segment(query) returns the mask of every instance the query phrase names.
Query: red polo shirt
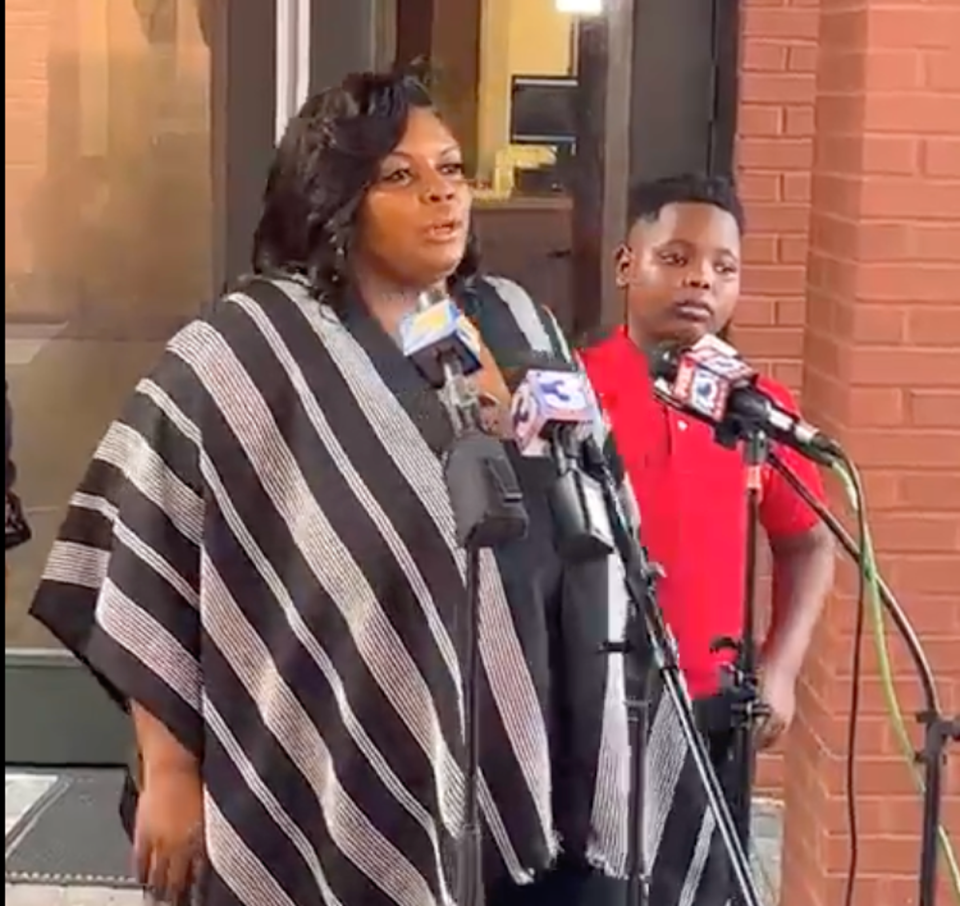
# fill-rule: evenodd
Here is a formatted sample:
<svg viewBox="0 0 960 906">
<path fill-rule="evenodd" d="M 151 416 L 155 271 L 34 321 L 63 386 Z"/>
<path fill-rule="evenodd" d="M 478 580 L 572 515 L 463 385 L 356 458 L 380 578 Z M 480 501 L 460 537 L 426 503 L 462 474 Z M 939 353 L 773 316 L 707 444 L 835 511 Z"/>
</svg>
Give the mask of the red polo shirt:
<svg viewBox="0 0 960 906">
<path fill-rule="evenodd" d="M 635 491 L 642 519 L 641 538 L 652 558 L 667 574 L 658 586 L 658 600 L 667 622 L 676 639 L 680 664 L 693 697 L 706 697 L 717 691 L 721 666 L 731 661 L 730 653 L 710 653 L 710 642 L 721 636 L 739 637 L 743 626 L 746 518 L 746 471 L 740 450 L 728 450 L 715 442 L 710 426 L 673 410 L 655 399 L 645 357 L 622 330 L 583 353 L 583 360 L 600 401 L 611 422 L 618 449 Z M 761 524 L 771 540 L 810 531 L 818 517 L 769 465 L 764 471 L 761 505 Z M 819 498 L 824 494 L 817 467 L 790 449 L 777 446 L 778 455 Z M 776 382 L 761 379 L 760 386 L 786 408 L 797 411 L 789 390 Z"/>
</svg>

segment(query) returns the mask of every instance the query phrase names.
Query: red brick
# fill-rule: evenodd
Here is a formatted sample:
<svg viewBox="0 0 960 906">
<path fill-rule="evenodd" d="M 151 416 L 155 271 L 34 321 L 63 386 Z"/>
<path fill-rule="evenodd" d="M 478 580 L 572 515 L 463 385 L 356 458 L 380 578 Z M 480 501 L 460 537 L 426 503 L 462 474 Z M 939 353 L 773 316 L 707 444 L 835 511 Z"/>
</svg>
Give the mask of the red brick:
<svg viewBox="0 0 960 906">
<path fill-rule="evenodd" d="M 905 137 L 870 135 L 863 138 L 861 152 L 863 173 L 868 174 L 914 174 L 918 167 L 920 145 L 914 137 Z"/>
<path fill-rule="evenodd" d="M 875 547 L 891 553 L 913 552 L 957 552 L 960 539 L 960 515 L 919 515 L 907 513 L 885 513 L 874 515 L 869 522 Z"/>
<path fill-rule="evenodd" d="M 773 300 L 766 298 L 746 295 L 742 297 L 737 304 L 735 319 L 738 330 L 743 325 L 760 326 L 771 326 L 776 323 L 775 310 L 775 304 Z"/>
<path fill-rule="evenodd" d="M 777 262 L 779 258 L 778 248 L 779 248 L 778 238 L 774 235 L 756 234 L 748 232 L 742 242 L 742 257 L 751 264 L 768 264 Z"/>
<path fill-rule="evenodd" d="M 927 307 L 923 308 L 911 306 L 906 317 L 906 337 L 909 343 L 925 346 L 943 346 L 955 350 L 960 348 L 960 305 L 951 307 Z M 947 356 L 943 358 L 945 383 L 954 384 L 960 371 L 960 356 L 955 355 L 951 361 Z M 954 302 L 960 301 L 958 294 L 960 287 L 957 283 L 958 271 L 954 266 L 951 278 L 951 272 L 945 269 L 940 275 L 943 282 L 952 286 L 953 294 L 945 296 L 945 301 Z"/>
<path fill-rule="evenodd" d="M 788 266 L 781 265 L 773 266 L 755 265 L 748 268 L 743 276 L 744 290 L 754 294 L 778 294 L 802 293 L 805 286 L 805 269 L 800 265 Z"/>
<path fill-rule="evenodd" d="M 811 195 L 811 175 L 807 172 L 790 172 L 783 175 L 783 197 L 785 201 L 794 202 L 800 201 L 809 202 Z"/>
<path fill-rule="evenodd" d="M 800 361 L 792 360 L 783 362 L 775 362 L 773 366 L 772 373 L 773 378 L 796 393 L 802 385 L 802 364 Z"/>
<path fill-rule="evenodd" d="M 923 144 L 923 161 L 924 171 L 931 176 L 938 177 L 960 177 L 960 138 L 937 137 L 927 139 Z"/>
<path fill-rule="evenodd" d="M 919 511 L 955 510 L 960 499 L 960 475 L 955 472 L 937 473 L 926 473 L 904 474 L 900 479 L 900 496 L 906 506 Z M 960 622 L 955 628 L 960 632 Z"/>
<path fill-rule="evenodd" d="M 752 4 L 747 4 L 744 9 L 743 34 L 748 37 L 756 36 L 764 39 L 781 38 L 788 38 L 814 40 L 818 37 L 819 23 L 817 11 L 805 9 L 758 9 Z"/>
<path fill-rule="evenodd" d="M 833 94 L 821 93 L 816 100 L 817 119 L 818 127 L 822 136 L 835 136 L 858 131 L 861 127 L 865 103 L 864 95 L 858 94 Z M 853 123 L 857 125 L 857 129 L 850 129 Z"/>
<path fill-rule="evenodd" d="M 960 224 L 953 225 L 948 223 L 941 224 L 917 224 L 910 227 L 912 238 L 910 249 L 917 260 L 924 261 L 955 261 L 960 247 Z M 960 143 L 956 151 L 960 154 Z"/>
<path fill-rule="evenodd" d="M 924 81 L 925 86 L 931 89 L 938 90 L 955 91 L 960 90 L 960 60 L 955 49 L 951 51 L 935 52 L 929 52 L 923 55 Z"/>
<path fill-rule="evenodd" d="M 928 430 L 921 431 L 913 429 L 908 433 L 892 432 L 888 430 L 860 429 L 847 440 L 850 456 L 862 467 L 870 467 L 913 469 L 920 468 L 953 469 L 960 460 L 960 433 Z M 958 572 L 954 578 L 960 577 Z"/>
<path fill-rule="evenodd" d="M 912 836 L 908 837 L 876 834 L 872 836 L 863 836 L 860 848 L 858 870 L 867 876 L 880 872 L 907 876 L 919 866 L 919 848 L 917 839 Z M 846 871 L 849 859 L 849 852 L 846 836 L 829 835 L 826 841 L 824 861 L 826 870 L 830 872 L 842 873 Z M 884 766 L 883 772 L 878 771 L 873 775 L 868 775 L 867 784 L 871 787 L 884 782 L 888 776 L 898 776 L 895 765 L 899 764 L 902 773 L 909 776 L 909 768 L 904 766 L 902 761 L 892 761 Z M 876 783 L 871 782 L 875 775 Z"/>
<path fill-rule="evenodd" d="M 812 103 L 815 92 L 815 78 L 813 74 L 795 73 L 779 74 L 771 73 L 747 72 L 742 76 L 740 89 L 742 101 L 748 103 Z"/>
<path fill-rule="evenodd" d="M 936 556 L 892 558 L 887 559 L 890 580 L 891 585 L 908 588 L 914 593 L 919 594 L 931 593 L 956 594 L 960 585 L 960 553 L 950 556 Z M 960 460 L 955 456 L 951 464 L 955 465 Z M 955 661 L 956 664 L 960 665 L 960 661 Z"/>
<path fill-rule="evenodd" d="M 775 136 L 781 134 L 784 130 L 784 113 L 780 108 L 759 104 L 744 104 L 740 107 L 738 126 L 739 133 L 744 136 Z"/>
<path fill-rule="evenodd" d="M 779 239 L 777 246 L 778 250 L 777 256 L 780 262 L 784 264 L 806 264 L 809 249 L 806 237 L 784 236 Z"/>
<path fill-rule="evenodd" d="M 863 426 L 873 427 L 898 425 L 902 423 L 905 409 L 902 390 L 895 388 L 872 388 L 854 387 L 849 390 L 848 401 L 848 425 L 852 427 Z"/>
<path fill-rule="evenodd" d="M 795 299 L 778 299 L 775 304 L 775 320 L 778 325 L 789 327 L 804 327 L 806 322 L 806 300 L 802 298 Z"/>
<path fill-rule="evenodd" d="M 911 347 L 888 349 L 870 347 L 852 350 L 850 361 L 850 375 L 853 383 L 880 386 L 902 386 L 905 382 L 914 387 L 940 388 L 945 387 L 960 387 L 960 362 L 955 349 L 916 349 Z"/>
<path fill-rule="evenodd" d="M 857 284 L 858 297 L 866 301 L 879 301 L 888 300 L 901 303 L 936 303 L 958 301 L 960 289 L 957 282 L 958 265 L 936 265 L 928 262 L 922 269 L 912 264 L 888 264 L 877 262 L 869 262 L 860 267 Z M 943 327 L 949 335 L 951 326 L 945 315 Z"/>
<path fill-rule="evenodd" d="M 915 390 L 910 393 L 909 398 L 910 403 L 909 408 L 911 422 L 919 427 L 938 428 L 960 428 L 960 391 L 927 391 Z M 955 369 L 960 373 L 960 363 Z"/>
<path fill-rule="evenodd" d="M 862 262 L 888 262 L 892 260 L 912 260 L 914 250 L 913 229 L 907 224 L 879 222 L 858 224 L 854 229 L 856 245 L 855 255 Z"/>
<path fill-rule="evenodd" d="M 904 218 L 922 220 L 935 219 L 953 222 L 960 207 L 960 181 L 937 181 L 921 178 L 902 178 L 894 176 L 872 175 L 875 171 L 871 171 L 871 178 L 863 180 L 860 193 L 861 213 L 864 217 Z"/>
<path fill-rule="evenodd" d="M 869 12 L 869 46 L 871 50 L 907 48 L 916 49 L 955 49 L 956 37 L 960 32 L 960 8 L 939 8 L 929 5 L 921 11 L 911 7 L 898 5 L 893 7 L 874 6 Z"/>
<path fill-rule="evenodd" d="M 820 28 L 819 37 L 824 54 L 849 53 L 864 47 L 867 24 L 867 11 L 860 4 L 832 3 L 828 1 L 821 5 Z M 821 61 L 821 70 L 829 67 L 829 58 Z"/>
<path fill-rule="evenodd" d="M 755 204 L 750 206 L 748 210 L 748 221 L 750 228 L 764 232 L 797 233 L 802 234 L 806 232 L 809 216 L 809 207 L 802 205 L 781 203 L 779 204 Z"/>
<path fill-rule="evenodd" d="M 931 95 L 924 93 L 907 93 L 899 94 L 879 93 L 868 95 L 865 102 L 863 128 L 867 130 L 894 133 L 933 133 L 940 132 L 955 133 L 960 131 L 960 96 L 942 95 Z"/>
<path fill-rule="evenodd" d="M 847 319 L 846 333 L 852 342 L 866 345 L 899 343 L 904 340 L 906 333 L 906 311 L 883 305 L 871 305 L 860 303 L 837 310 L 838 317 Z"/>
<path fill-rule="evenodd" d="M 815 124 L 813 107 L 809 106 L 796 106 L 786 108 L 785 113 L 786 118 L 784 131 L 787 136 L 796 137 L 813 137 Z"/>
<path fill-rule="evenodd" d="M 793 45 L 788 48 L 788 58 L 787 67 L 790 71 L 799 72 L 808 72 L 812 73 L 816 72 L 819 49 L 815 43 L 807 45 Z"/>
<path fill-rule="evenodd" d="M 762 349 L 765 355 L 772 357 L 794 358 L 799 356 L 802 350 L 803 336 L 802 331 L 794 328 L 769 327 L 737 327 L 737 343 L 743 350 L 755 350 Z"/>
<path fill-rule="evenodd" d="M 823 90 L 831 92 L 857 92 L 865 90 L 891 91 L 916 89 L 922 86 L 924 77 L 922 58 L 914 51 L 866 52 L 858 51 L 831 54 L 821 85 Z"/>
<path fill-rule="evenodd" d="M 738 183 L 741 196 L 746 203 L 760 201 L 764 202 L 775 201 L 780 197 L 780 180 L 777 174 L 769 173 L 745 172 L 739 176 Z M 752 221 L 749 225 L 752 233 L 755 227 Z"/>
<path fill-rule="evenodd" d="M 783 71 L 787 69 L 788 53 L 788 48 L 778 43 L 765 42 L 757 40 L 749 40 L 744 43 L 741 60 L 741 69 L 746 72 L 756 71 L 771 72 Z"/>
</svg>

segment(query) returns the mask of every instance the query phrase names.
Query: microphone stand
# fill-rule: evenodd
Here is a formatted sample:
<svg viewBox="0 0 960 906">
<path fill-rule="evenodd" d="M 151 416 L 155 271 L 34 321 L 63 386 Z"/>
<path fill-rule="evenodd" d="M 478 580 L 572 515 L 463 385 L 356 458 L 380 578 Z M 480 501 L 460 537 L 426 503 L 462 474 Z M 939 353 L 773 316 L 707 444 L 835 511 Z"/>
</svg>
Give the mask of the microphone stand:
<svg viewBox="0 0 960 906">
<path fill-rule="evenodd" d="M 733 774 L 736 778 L 734 789 L 728 791 L 741 844 L 746 852 L 750 851 L 752 828 L 752 798 L 755 779 L 756 760 L 755 729 L 759 721 L 769 714 L 769 708 L 760 700 L 758 686 L 758 659 L 756 635 L 757 551 L 758 547 L 763 468 L 770 455 L 770 441 L 765 432 L 758 426 L 738 426 L 721 421 L 715 429 L 716 440 L 723 446 L 733 447 L 742 436 L 744 461 L 747 472 L 746 503 L 746 527 L 743 618 L 740 639 L 722 638 L 712 641 L 711 651 L 731 650 L 735 652 L 735 660 L 727 672 L 723 692 L 732 697 L 733 736 L 731 756 Z"/>
<path fill-rule="evenodd" d="M 941 820 L 943 785 L 943 770 L 948 742 L 960 742 L 960 715 L 949 718 L 944 715 L 932 669 L 919 640 L 907 616 L 882 578 L 877 577 L 877 586 L 882 603 L 904 642 L 917 671 L 924 699 L 924 709 L 917 716 L 917 720 L 924 728 L 924 742 L 922 750 L 916 754 L 917 762 L 923 766 L 925 776 L 920 863 L 917 906 L 935 906 L 937 898 L 937 845 Z M 862 569 L 863 552 L 836 516 L 804 486 L 800 479 L 772 452 L 769 459 L 771 465 L 818 515 L 854 563 Z"/>
<path fill-rule="evenodd" d="M 467 611 L 460 636 L 464 709 L 464 733 L 466 754 L 465 787 L 465 812 L 459 853 L 457 905 L 462 906 L 484 906 L 484 893 L 482 875 L 482 822 L 479 804 L 480 756 L 481 744 L 479 723 L 480 709 L 480 552 L 521 538 L 526 534 L 528 519 L 523 503 L 522 491 L 502 443 L 480 429 L 480 406 L 474 392 L 466 383 L 457 362 L 443 362 L 451 418 L 454 422 L 455 436 L 444 462 L 444 473 L 456 525 L 457 540 L 467 553 L 466 581 Z"/>
<path fill-rule="evenodd" d="M 649 903 L 650 873 L 645 854 L 645 788 L 651 677 L 659 675 L 666 696 L 675 712 L 729 860 L 735 885 L 745 906 L 763 906 L 752 877 L 749 860 L 741 844 L 720 784 L 695 721 L 691 703 L 681 675 L 674 643 L 663 620 L 656 598 L 655 584 L 660 570 L 649 561 L 645 550 L 628 526 L 606 458 L 596 441 L 590 438 L 584 444 L 587 472 L 595 476 L 601 487 L 615 546 L 624 568 L 626 588 L 630 602 L 624 640 L 605 645 L 605 654 L 626 656 L 627 708 L 631 726 L 632 780 L 629 803 L 628 863 L 630 868 L 628 896 L 628 906 L 656 906 Z"/>
</svg>

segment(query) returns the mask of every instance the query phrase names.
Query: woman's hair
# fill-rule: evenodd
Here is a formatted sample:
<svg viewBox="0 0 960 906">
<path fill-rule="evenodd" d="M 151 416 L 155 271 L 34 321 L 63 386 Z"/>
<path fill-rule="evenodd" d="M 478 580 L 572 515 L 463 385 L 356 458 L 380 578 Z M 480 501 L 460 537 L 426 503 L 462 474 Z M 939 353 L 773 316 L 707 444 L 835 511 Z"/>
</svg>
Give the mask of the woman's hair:
<svg viewBox="0 0 960 906">
<path fill-rule="evenodd" d="M 317 296 L 324 296 L 336 308 L 339 289 L 347 278 L 346 260 L 357 228 L 357 215 L 365 195 L 378 176 L 381 162 L 399 145 L 405 131 L 410 110 L 434 106 L 424 83 L 405 72 L 382 74 L 367 72 L 348 75 L 340 85 L 311 96 L 288 126 L 275 155 L 264 194 L 261 217 L 254 236 L 253 269 L 256 274 L 294 273 L 304 276 Z M 450 281 L 457 284 L 475 275 L 479 264 L 475 238 L 471 232 L 465 255 Z"/>
</svg>

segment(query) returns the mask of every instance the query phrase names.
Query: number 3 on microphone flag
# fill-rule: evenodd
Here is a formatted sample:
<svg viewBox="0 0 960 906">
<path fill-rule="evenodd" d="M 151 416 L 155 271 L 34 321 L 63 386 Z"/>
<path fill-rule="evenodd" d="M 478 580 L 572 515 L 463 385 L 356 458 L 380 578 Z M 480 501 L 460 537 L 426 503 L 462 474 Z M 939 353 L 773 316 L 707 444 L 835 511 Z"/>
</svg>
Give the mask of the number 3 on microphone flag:
<svg viewBox="0 0 960 906">
<path fill-rule="evenodd" d="M 538 385 L 547 408 L 570 413 L 576 413 L 576 417 L 570 420 L 582 420 L 582 413 L 590 408 L 583 384 L 583 378 L 578 372 L 555 373 L 545 377 Z"/>
</svg>

